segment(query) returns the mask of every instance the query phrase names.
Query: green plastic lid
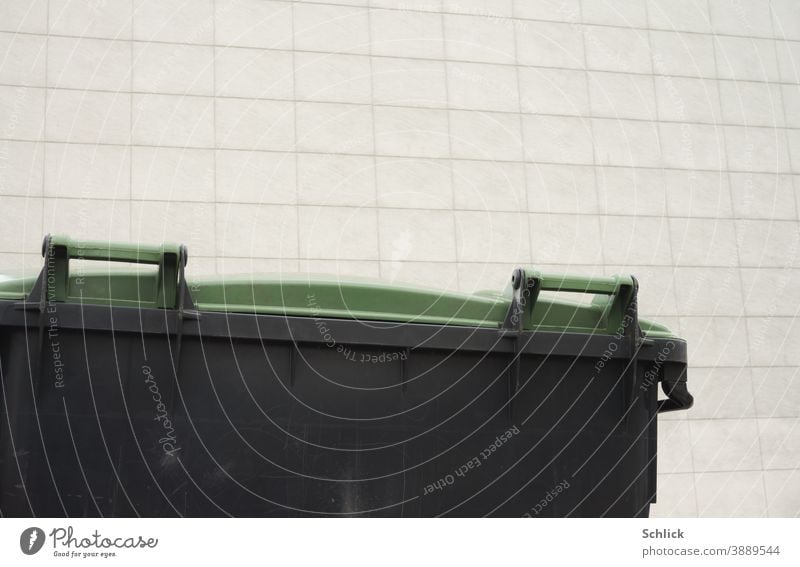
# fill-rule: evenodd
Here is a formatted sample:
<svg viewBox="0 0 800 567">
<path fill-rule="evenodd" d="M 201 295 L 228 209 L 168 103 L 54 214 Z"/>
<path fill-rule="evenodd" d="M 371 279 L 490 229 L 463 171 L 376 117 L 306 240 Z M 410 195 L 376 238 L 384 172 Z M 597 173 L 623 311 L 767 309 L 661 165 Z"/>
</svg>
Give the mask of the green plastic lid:
<svg viewBox="0 0 800 567">
<path fill-rule="evenodd" d="M 197 311 L 262 314 L 498 328 L 503 325 L 512 303 L 513 289 L 510 276 L 507 289 L 469 294 L 363 279 L 316 275 L 280 274 L 228 278 L 221 276 L 187 281 L 187 290 Z M 44 247 L 45 263 L 42 273 L 52 285 L 47 291 L 56 301 L 133 307 L 176 308 L 182 274 L 187 255 L 184 247 L 169 245 L 153 246 L 75 241 L 66 237 L 46 237 Z M 527 269 L 524 273 L 542 292 L 525 309 L 522 328 L 605 333 L 614 334 L 622 321 L 634 282 L 630 276 L 582 277 L 546 274 Z M 137 271 L 69 272 L 69 261 L 76 259 L 152 264 L 159 267 L 148 272 Z M 37 278 L 0 279 L 0 299 L 23 300 L 31 293 Z M 649 335 L 673 336 L 665 327 L 639 320 L 642 330 Z M 558 298 L 561 292 L 594 295 L 590 303 Z"/>
</svg>

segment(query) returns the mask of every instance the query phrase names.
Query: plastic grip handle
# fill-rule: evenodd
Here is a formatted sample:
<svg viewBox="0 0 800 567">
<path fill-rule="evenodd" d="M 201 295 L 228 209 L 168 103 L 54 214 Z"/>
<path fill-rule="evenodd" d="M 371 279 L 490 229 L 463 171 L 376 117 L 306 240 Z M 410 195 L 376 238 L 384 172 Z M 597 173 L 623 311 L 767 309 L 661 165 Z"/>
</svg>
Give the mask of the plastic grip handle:
<svg viewBox="0 0 800 567">
<path fill-rule="evenodd" d="M 540 283 L 540 290 L 548 291 L 600 294 L 607 295 L 614 295 L 618 293 L 623 286 L 633 286 L 633 279 L 629 276 L 593 277 L 550 275 L 533 272 L 529 272 L 529 276 L 537 278 Z"/>
<path fill-rule="evenodd" d="M 67 301 L 69 292 L 69 263 L 72 259 L 158 265 L 158 270 L 155 306 L 161 308 L 174 308 L 180 305 L 182 290 L 185 286 L 183 271 L 188 259 L 186 246 L 175 244 L 147 245 L 126 243 L 74 240 L 66 236 L 56 235 L 46 235 L 43 242 L 42 254 L 45 259 L 45 265 L 40 276 L 42 293 L 46 282 L 50 288 L 49 295 L 56 301 Z"/>
<path fill-rule="evenodd" d="M 685 365 L 678 370 L 673 369 L 667 366 L 660 380 L 663 392 L 668 396 L 668 399 L 659 401 L 658 413 L 663 413 L 682 410 L 688 410 L 693 406 L 694 400 L 693 396 L 688 392 L 687 383 L 686 368 Z"/>
<path fill-rule="evenodd" d="M 174 244 L 155 245 L 76 240 L 66 236 L 56 235 L 49 235 L 44 238 L 42 255 L 46 256 L 47 248 L 58 248 L 64 250 L 66 259 L 76 259 L 147 264 L 162 264 L 165 255 L 170 254 L 181 256 L 184 264 L 187 260 L 185 252 L 181 255 L 181 246 Z"/>
<path fill-rule="evenodd" d="M 505 329 L 521 330 L 528 327 L 533 317 L 533 313 L 540 291 L 583 293 L 609 296 L 603 314 L 608 332 L 613 333 L 625 321 L 630 317 L 629 311 L 636 313 L 636 297 L 638 286 L 634 277 L 621 275 L 606 277 L 593 277 L 545 274 L 535 270 L 528 270 L 518 267 L 513 272 L 509 288 L 510 300 L 509 311 L 502 325 Z M 623 327 L 628 328 L 627 323 Z"/>
</svg>

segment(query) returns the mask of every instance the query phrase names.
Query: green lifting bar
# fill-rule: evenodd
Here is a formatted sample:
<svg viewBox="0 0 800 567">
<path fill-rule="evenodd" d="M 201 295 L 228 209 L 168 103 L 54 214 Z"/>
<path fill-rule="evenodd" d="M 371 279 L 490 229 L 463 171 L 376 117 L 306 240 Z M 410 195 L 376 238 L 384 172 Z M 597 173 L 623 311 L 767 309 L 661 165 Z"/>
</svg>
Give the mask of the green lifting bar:
<svg viewBox="0 0 800 567">
<path fill-rule="evenodd" d="M 35 292 L 46 293 L 47 298 L 52 301 L 66 301 L 69 297 L 69 262 L 73 259 L 156 265 L 158 269 L 154 307 L 166 309 L 179 308 L 181 290 L 184 282 L 182 273 L 188 259 L 188 254 L 185 246 L 176 244 L 147 245 L 143 244 L 77 240 L 63 235 L 47 235 L 43 240 L 42 254 L 45 259 L 45 264 L 36 286 L 30 296 L 35 298 Z M 43 289 L 35 289 L 41 285 Z"/>
<path fill-rule="evenodd" d="M 507 315 L 502 327 L 507 330 L 517 331 L 533 329 L 534 325 L 532 317 L 540 291 L 549 291 L 593 294 L 606 297 L 603 318 L 605 325 L 603 329 L 598 329 L 610 334 L 616 333 L 621 329 L 627 329 L 627 325 L 623 324 L 630 313 L 631 304 L 635 302 L 636 293 L 638 286 L 634 277 L 619 275 L 606 277 L 590 276 L 554 275 L 519 267 L 514 270 L 510 284 L 511 301 Z"/>
</svg>

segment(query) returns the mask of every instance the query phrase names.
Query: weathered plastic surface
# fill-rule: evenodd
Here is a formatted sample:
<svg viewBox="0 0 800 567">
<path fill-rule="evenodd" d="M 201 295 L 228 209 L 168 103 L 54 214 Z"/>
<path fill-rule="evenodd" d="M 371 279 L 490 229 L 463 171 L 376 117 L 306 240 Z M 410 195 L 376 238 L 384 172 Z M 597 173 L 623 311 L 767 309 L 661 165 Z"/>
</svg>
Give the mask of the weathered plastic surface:
<svg viewBox="0 0 800 567">
<path fill-rule="evenodd" d="M 656 497 L 657 413 L 688 407 L 685 342 L 656 325 L 637 321 L 636 281 L 628 277 L 590 279 L 548 276 L 520 269 L 506 293 L 463 295 L 356 282 L 347 284 L 316 279 L 184 282 L 185 249 L 179 246 L 148 247 L 145 260 L 158 266 L 158 274 L 98 276 L 69 273 L 69 260 L 80 257 L 117 261 L 137 260 L 136 248 L 53 239 L 45 246 L 45 266 L 39 280 L 0 283 L 0 364 L 2 383 L 0 434 L 0 511 L 6 516 L 225 516 L 367 515 L 386 516 L 644 516 Z M 590 306 L 538 297 L 541 290 L 581 291 L 600 295 Z M 658 400 L 659 385 L 670 397 Z"/>
</svg>

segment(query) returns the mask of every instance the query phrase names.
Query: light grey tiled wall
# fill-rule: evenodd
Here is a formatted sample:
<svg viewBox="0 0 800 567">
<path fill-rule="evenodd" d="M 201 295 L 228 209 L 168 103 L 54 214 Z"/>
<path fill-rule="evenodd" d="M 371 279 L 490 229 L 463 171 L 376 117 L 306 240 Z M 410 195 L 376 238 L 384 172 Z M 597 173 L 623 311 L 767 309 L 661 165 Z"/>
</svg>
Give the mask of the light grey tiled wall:
<svg viewBox="0 0 800 567">
<path fill-rule="evenodd" d="M 362 0 L 303 1 L 221 0 L 0 0 L 0 265 L 5 270 L 38 271 L 41 236 L 48 231 L 101 239 L 185 242 L 191 250 L 190 271 L 196 274 L 307 270 L 371 276 L 464 290 L 501 287 L 516 263 L 579 273 L 633 272 L 641 279 L 643 313 L 671 325 L 690 340 L 691 386 L 698 398 L 695 410 L 662 419 L 658 515 L 797 516 L 800 512 L 800 202 L 800 2 L 793 0 Z"/>
</svg>

